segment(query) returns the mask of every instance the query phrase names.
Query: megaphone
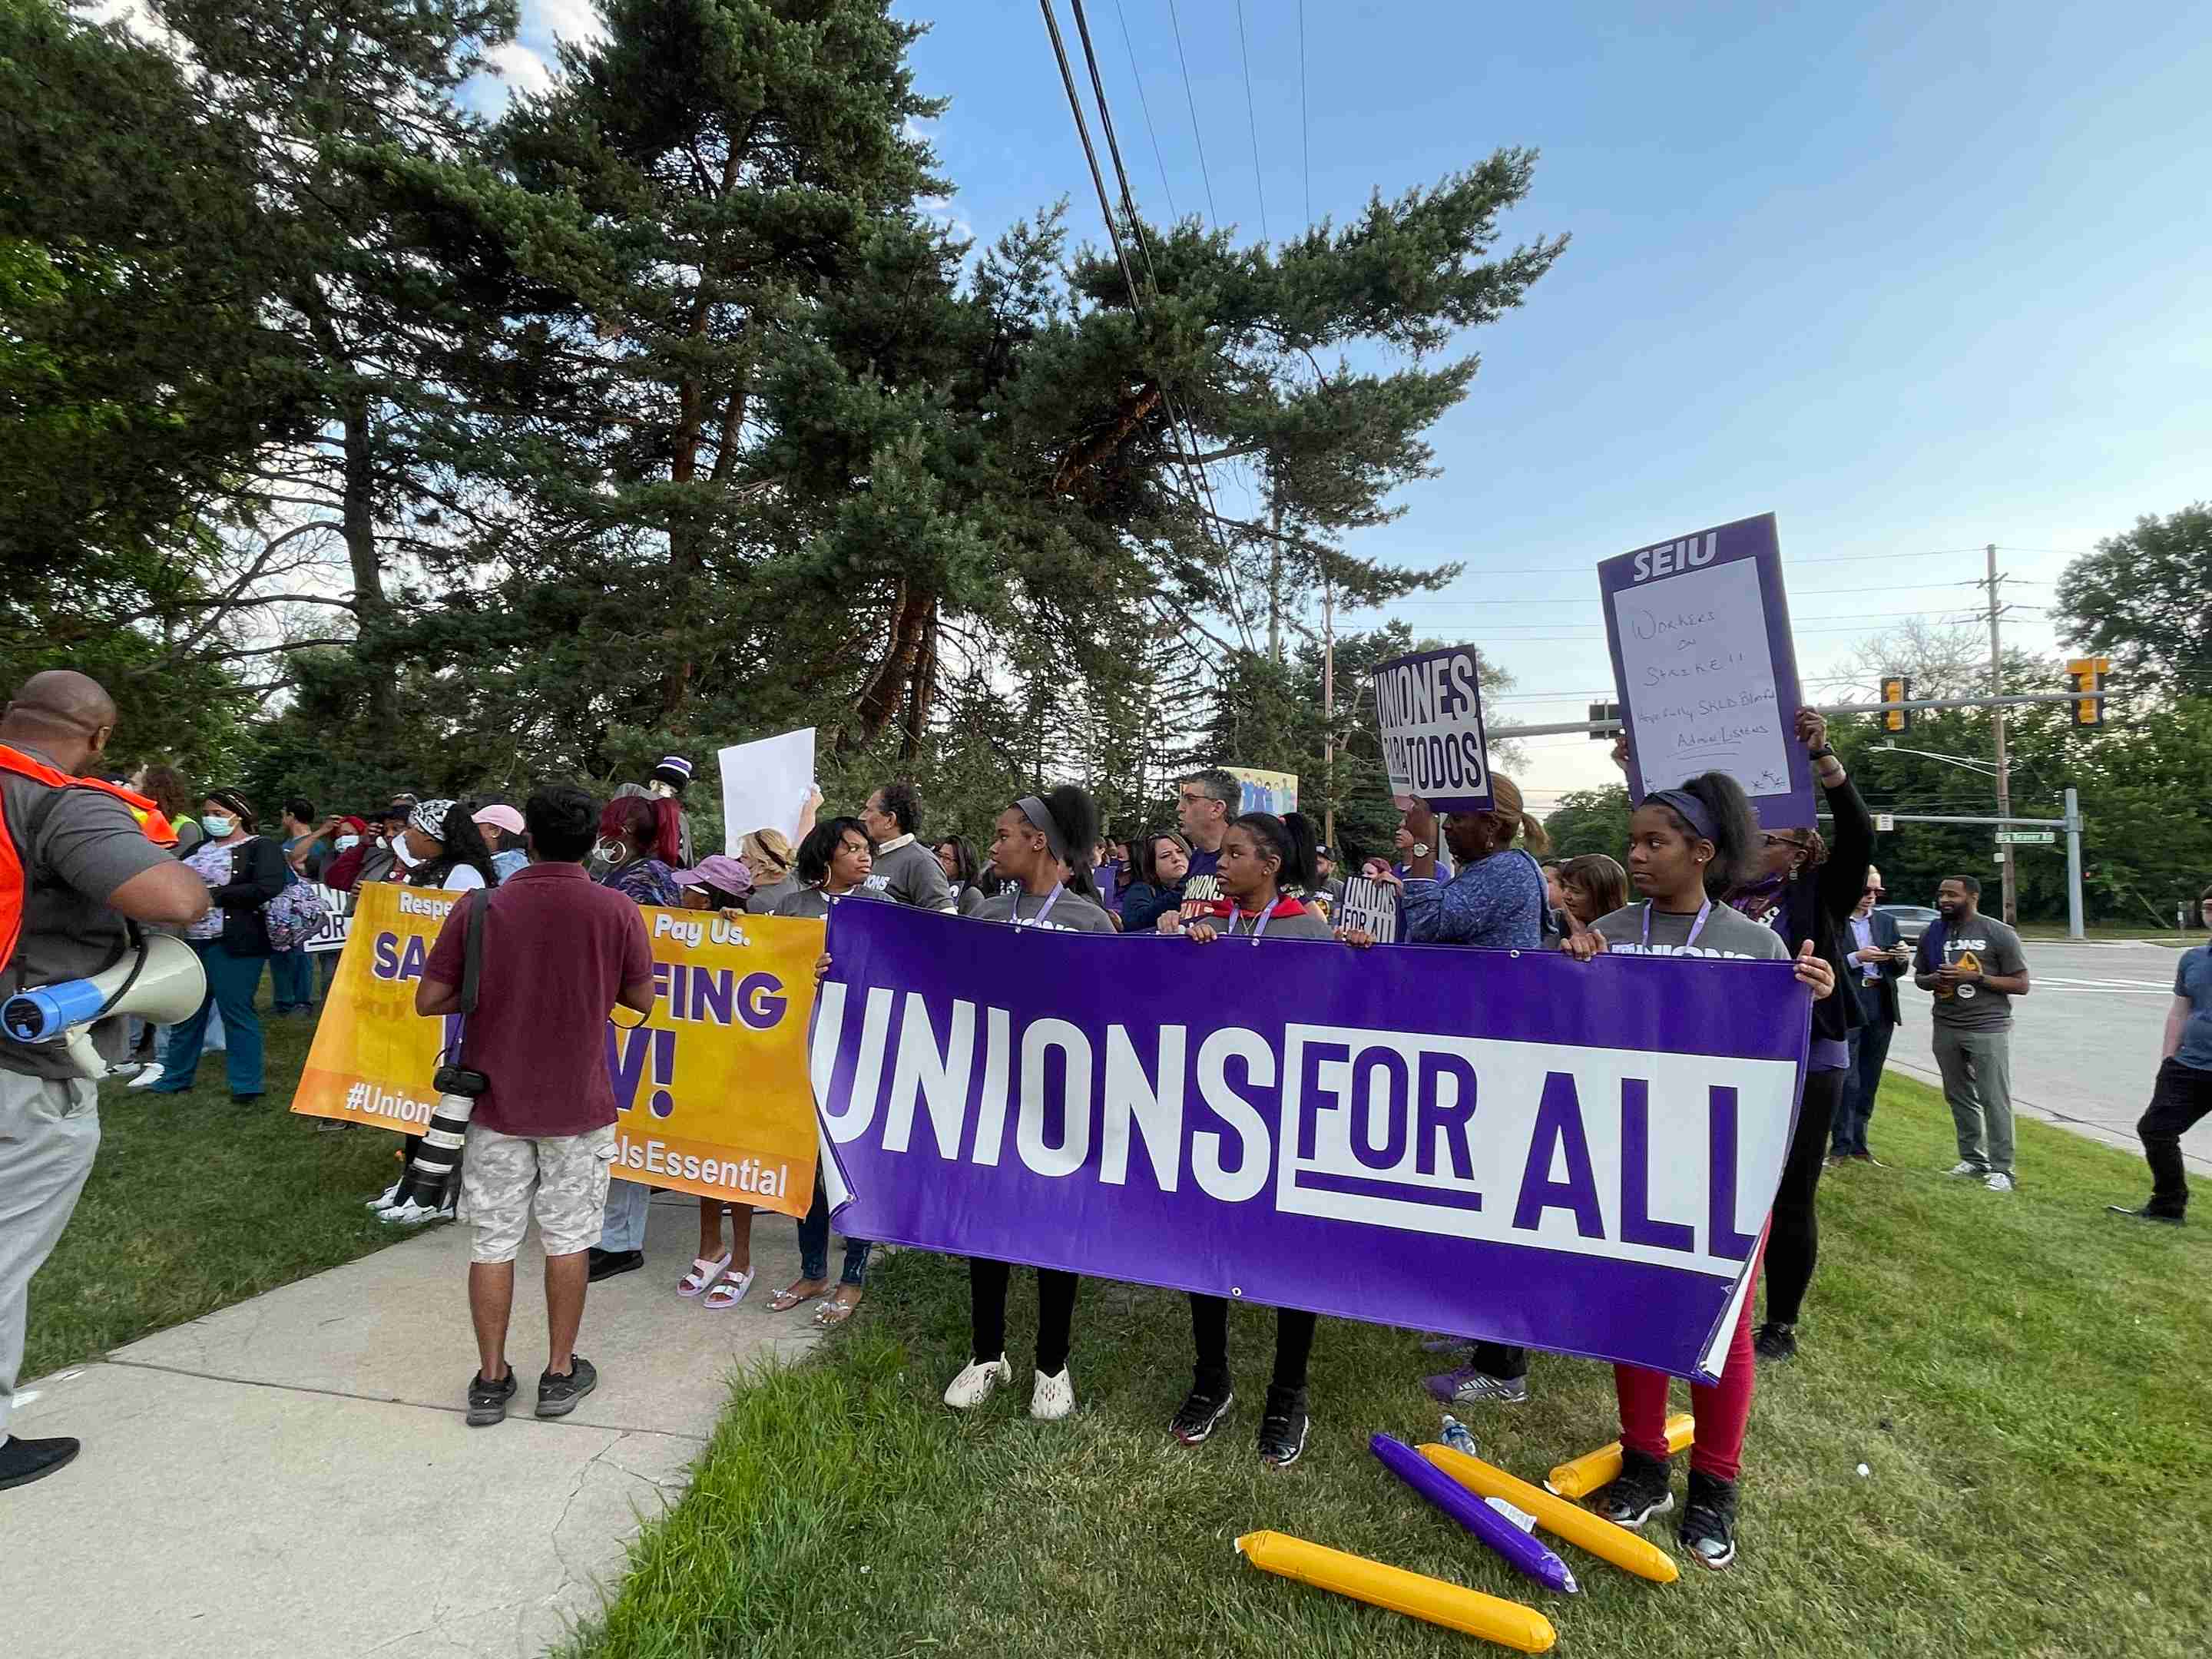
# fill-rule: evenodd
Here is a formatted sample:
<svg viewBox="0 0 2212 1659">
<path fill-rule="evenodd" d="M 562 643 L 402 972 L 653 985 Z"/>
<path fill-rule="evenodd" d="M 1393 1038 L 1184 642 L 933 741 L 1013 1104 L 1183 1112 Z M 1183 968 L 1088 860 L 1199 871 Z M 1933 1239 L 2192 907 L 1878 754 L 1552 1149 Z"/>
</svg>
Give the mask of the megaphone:
<svg viewBox="0 0 2212 1659">
<path fill-rule="evenodd" d="M 99 975 L 21 992 L 0 1005 L 0 1026 L 13 1041 L 26 1044 L 58 1043 L 80 1074 L 93 1079 L 129 1073 L 134 1067 L 109 1068 L 94 1050 L 91 1035 L 96 1021 L 133 1014 L 156 1024 L 173 1024 L 190 1018 L 200 1006 L 206 992 L 205 973 L 192 946 L 173 935 L 144 935 L 118 962 Z"/>
</svg>

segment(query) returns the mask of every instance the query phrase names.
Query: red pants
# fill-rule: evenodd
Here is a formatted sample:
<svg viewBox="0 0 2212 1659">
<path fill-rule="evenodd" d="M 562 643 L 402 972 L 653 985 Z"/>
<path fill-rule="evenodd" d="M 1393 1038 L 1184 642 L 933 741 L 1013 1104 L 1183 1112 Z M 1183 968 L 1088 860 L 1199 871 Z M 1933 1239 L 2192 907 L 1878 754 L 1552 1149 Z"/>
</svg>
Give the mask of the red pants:
<svg viewBox="0 0 2212 1659">
<path fill-rule="evenodd" d="M 1755 1360 L 1752 1343 L 1753 1297 L 1747 1294 L 1717 1384 L 1692 1384 L 1692 1397 L 1697 1430 L 1689 1462 L 1693 1469 L 1730 1482 L 1737 1479 L 1755 1384 Z M 1616 1364 L 1615 1376 L 1623 1446 L 1662 1460 L 1668 1456 L 1665 1430 L 1671 1378 L 1666 1372 Z"/>
</svg>

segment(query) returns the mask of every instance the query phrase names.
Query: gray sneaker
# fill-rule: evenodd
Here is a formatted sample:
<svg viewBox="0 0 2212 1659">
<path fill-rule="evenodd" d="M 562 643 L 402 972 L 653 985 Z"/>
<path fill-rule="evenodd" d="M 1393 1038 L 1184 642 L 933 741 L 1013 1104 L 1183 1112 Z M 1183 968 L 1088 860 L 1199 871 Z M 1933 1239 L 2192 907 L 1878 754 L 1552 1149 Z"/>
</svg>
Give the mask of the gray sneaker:
<svg viewBox="0 0 2212 1659">
<path fill-rule="evenodd" d="M 1474 1367 L 1467 1367 L 1424 1379 L 1424 1387 L 1433 1396 L 1446 1405 L 1521 1404 L 1529 1399 L 1526 1377 L 1507 1379 L 1492 1376 Z"/>
<path fill-rule="evenodd" d="M 583 1397 L 594 1389 L 599 1380 L 595 1367 L 580 1354 L 572 1354 L 572 1369 L 565 1375 L 557 1375 L 549 1370 L 541 1374 L 535 1415 L 541 1419 L 562 1417 L 572 1412 Z"/>
<path fill-rule="evenodd" d="M 1962 1159 L 1943 1173 L 1948 1177 L 1978 1177 L 1988 1173 L 1982 1167 L 1966 1160 Z"/>
<path fill-rule="evenodd" d="M 1984 1184 L 1988 1190 L 1997 1193 L 2009 1193 L 2014 1190 L 2014 1182 L 2012 1176 L 2003 1172 L 1990 1172 L 1986 1177 Z"/>
</svg>

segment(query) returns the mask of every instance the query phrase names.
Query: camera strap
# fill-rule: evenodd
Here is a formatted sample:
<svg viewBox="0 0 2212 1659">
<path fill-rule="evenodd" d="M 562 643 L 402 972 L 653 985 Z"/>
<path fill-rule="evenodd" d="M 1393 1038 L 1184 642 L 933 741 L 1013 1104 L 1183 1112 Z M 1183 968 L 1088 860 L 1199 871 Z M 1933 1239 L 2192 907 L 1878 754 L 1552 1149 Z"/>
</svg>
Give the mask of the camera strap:
<svg viewBox="0 0 2212 1659">
<path fill-rule="evenodd" d="M 480 889 L 471 895 L 464 939 L 464 966 L 459 996 L 459 1012 L 465 1016 L 473 1013 L 477 1008 L 483 961 L 484 925 L 489 895 L 489 890 Z"/>
</svg>

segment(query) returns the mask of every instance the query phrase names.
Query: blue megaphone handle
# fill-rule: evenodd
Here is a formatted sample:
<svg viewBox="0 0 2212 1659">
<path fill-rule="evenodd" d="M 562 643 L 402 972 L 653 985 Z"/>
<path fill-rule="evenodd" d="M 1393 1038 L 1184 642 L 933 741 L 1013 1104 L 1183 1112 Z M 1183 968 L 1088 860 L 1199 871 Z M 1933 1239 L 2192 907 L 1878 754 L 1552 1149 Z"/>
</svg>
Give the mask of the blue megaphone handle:
<svg viewBox="0 0 2212 1659">
<path fill-rule="evenodd" d="M 106 995 L 93 980 L 77 979 L 19 994 L 0 1006 L 0 1023 L 9 1037 L 20 1042 L 36 1042 L 58 1039 L 70 1027 L 94 1018 L 106 1000 Z"/>
</svg>

